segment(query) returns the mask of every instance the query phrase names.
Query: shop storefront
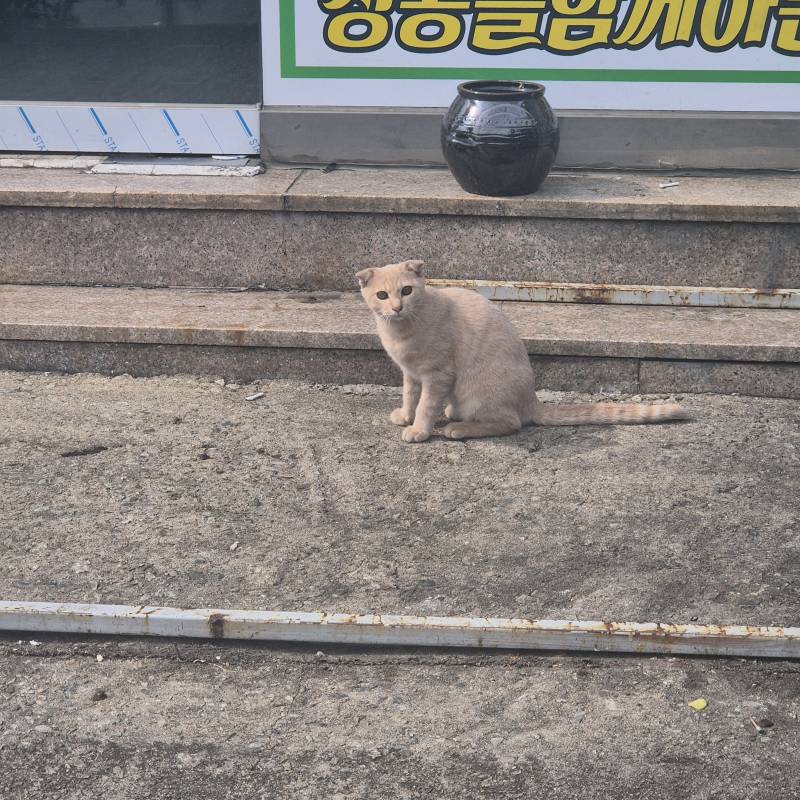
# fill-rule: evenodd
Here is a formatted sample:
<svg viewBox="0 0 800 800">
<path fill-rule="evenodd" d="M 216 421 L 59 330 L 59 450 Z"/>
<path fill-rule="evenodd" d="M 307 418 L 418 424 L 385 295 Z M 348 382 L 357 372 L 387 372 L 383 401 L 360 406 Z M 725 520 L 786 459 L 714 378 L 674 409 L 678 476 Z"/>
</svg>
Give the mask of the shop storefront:
<svg viewBox="0 0 800 800">
<path fill-rule="evenodd" d="M 7 150 L 213 154 L 268 154 L 287 161 L 358 161 L 384 163 L 438 163 L 437 124 L 459 81 L 491 77 L 541 81 L 564 122 L 562 164 L 653 166 L 659 152 L 689 166 L 800 167 L 800 0 L 0 0 L 0 148 Z"/>
</svg>

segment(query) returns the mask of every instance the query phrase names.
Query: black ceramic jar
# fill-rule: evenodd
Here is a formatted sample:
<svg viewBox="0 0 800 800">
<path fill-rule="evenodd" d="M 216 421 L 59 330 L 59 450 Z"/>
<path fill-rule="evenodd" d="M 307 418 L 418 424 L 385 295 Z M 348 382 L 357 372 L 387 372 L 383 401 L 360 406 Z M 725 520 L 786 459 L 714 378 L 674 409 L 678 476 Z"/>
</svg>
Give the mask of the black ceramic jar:
<svg viewBox="0 0 800 800">
<path fill-rule="evenodd" d="M 444 156 L 456 180 L 466 191 L 476 194 L 494 196 L 508 196 L 532 193 L 538 189 L 554 162 L 559 143 L 558 121 L 544 95 L 545 90 L 542 85 L 527 81 L 469 81 L 458 86 L 458 96 L 451 105 L 443 120 L 441 139 Z"/>
</svg>

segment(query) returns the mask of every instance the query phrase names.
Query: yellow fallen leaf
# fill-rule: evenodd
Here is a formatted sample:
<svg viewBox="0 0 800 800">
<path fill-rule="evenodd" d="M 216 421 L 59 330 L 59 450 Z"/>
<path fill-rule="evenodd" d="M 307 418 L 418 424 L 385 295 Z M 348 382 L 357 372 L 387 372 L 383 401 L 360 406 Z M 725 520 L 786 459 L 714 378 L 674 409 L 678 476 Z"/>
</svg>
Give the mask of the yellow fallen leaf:
<svg viewBox="0 0 800 800">
<path fill-rule="evenodd" d="M 699 698 L 695 700 L 688 703 L 689 707 L 697 711 L 701 711 L 707 708 L 708 704 L 707 700 L 703 698 Z"/>
</svg>

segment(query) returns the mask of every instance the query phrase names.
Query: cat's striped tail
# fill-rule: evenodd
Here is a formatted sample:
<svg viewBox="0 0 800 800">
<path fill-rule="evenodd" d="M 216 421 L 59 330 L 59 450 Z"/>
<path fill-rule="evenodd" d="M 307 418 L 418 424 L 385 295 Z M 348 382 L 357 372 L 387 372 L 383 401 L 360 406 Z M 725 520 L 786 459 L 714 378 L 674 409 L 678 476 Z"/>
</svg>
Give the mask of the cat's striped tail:
<svg viewBox="0 0 800 800">
<path fill-rule="evenodd" d="M 628 403 L 600 403 L 555 405 L 542 403 L 535 399 L 531 412 L 531 421 L 536 424 L 549 426 L 570 425 L 633 424 L 644 424 L 689 419 L 689 414 L 679 404 L 667 403 L 655 405 Z"/>
</svg>

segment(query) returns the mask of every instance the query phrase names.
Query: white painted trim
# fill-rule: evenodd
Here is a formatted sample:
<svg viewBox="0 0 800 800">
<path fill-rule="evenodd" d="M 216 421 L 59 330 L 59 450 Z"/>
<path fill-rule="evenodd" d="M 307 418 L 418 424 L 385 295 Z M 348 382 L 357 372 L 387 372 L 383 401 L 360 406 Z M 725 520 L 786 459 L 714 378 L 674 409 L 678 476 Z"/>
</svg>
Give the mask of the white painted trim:
<svg viewBox="0 0 800 800">
<path fill-rule="evenodd" d="M 489 299 L 499 301 L 547 302 L 663 306 L 780 309 L 800 309 L 800 289 L 774 289 L 652 286 L 534 282 L 470 280 L 427 279 L 426 284 L 441 287 L 453 286 L 473 289 Z"/>
<path fill-rule="evenodd" d="M 0 601 L 0 630 L 45 633 L 92 634 L 302 642 L 322 644 L 348 644 L 618 652 L 625 653 L 800 658 L 800 627 L 688 625 L 457 617 L 421 617 L 397 615 L 365 615 L 202 609 L 180 609 L 163 607 Z"/>
</svg>

